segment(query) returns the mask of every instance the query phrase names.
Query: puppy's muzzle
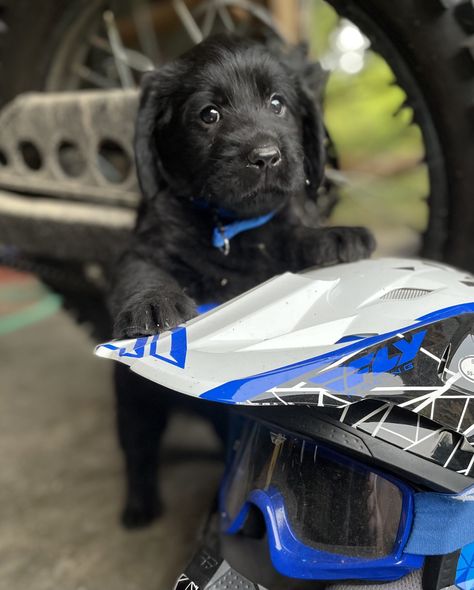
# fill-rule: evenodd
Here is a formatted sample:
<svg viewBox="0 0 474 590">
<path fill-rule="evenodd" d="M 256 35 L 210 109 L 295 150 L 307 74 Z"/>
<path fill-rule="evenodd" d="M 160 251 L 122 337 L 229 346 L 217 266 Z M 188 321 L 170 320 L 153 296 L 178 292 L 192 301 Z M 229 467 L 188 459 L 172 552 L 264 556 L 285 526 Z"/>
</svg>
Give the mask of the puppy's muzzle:
<svg viewBox="0 0 474 590">
<path fill-rule="evenodd" d="M 258 146 L 250 151 L 247 156 L 248 162 L 262 171 L 267 168 L 278 166 L 282 161 L 281 150 L 274 144 L 266 144 L 268 145 Z"/>
</svg>

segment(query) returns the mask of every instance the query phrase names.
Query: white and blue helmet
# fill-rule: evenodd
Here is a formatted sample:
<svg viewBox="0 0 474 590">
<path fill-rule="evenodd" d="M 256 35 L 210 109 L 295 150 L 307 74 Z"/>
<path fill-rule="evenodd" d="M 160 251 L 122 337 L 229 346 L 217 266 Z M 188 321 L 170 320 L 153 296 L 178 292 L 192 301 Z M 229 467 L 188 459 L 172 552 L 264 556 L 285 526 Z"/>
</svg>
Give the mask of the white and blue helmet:
<svg viewBox="0 0 474 590">
<path fill-rule="evenodd" d="M 419 589 L 422 575 L 439 577 L 422 588 L 441 588 L 443 579 L 451 585 L 460 547 L 464 547 L 458 566 L 457 582 L 463 590 L 472 588 L 474 572 L 471 561 L 474 541 L 474 277 L 452 268 L 431 262 L 399 259 L 384 259 L 347 264 L 298 274 L 286 273 L 187 323 L 159 335 L 107 343 L 97 347 L 96 354 L 128 364 L 133 371 L 164 386 L 193 397 L 233 405 L 247 420 L 220 490 L 220 512 L 223 529 L 230 535 L 238 533 L 253 506 L 265 516 L 272 562 L 277 571 L 289 577 L 311 579 L 415 580 L 413 587 Z M 242 580 L 219 557 L 205 587 L 215 589 L 225 579 Z M 177 588 L 193 587 L 187 572 L 179 578 Z M 198 554 L 190 570 L 202 561 Z"/>
<path fill-rule="evenodd" d="M 417 466 L 436 489 L 458 491 L 474 483 L 474 277 L 438 263 L 414 260 L 388 259 L 364 261 L 296 274 L 285 273 L 174 330 L 159 335 L 99 345 L 96 354 L 129 364 L 131 369 L 144 377 L 187 395 L 212 401 L 249 406 L 309 406 L 328 409 L 331 416 L 361 435 L 383 440 L 413 456 L 424 459 Z"/>
</svg>

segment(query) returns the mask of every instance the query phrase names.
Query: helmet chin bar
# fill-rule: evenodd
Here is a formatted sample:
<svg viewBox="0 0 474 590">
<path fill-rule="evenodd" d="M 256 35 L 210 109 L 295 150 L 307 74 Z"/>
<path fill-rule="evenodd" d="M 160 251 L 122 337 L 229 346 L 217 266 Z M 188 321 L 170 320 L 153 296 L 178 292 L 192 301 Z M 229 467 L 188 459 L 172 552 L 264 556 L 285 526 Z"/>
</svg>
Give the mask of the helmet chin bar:
<svg viewBox="0 0 474 590">
<path fill-rule="evenodd" d="M 243 537 L 222 537 L 222 544 L 223 552 L 229 563 L 248 578 L 262 582 L 265 588 L 273 590 L 415 590 L 439 590 L 450 587 L 454 587 L 460 550 L 447 555 L 427 557 L 423 568 L 415 571 L 395 581 L 389 582 L 355 582 L 341 580 L 338 584 L 333 582 L 293 580 L 280 575 L 276 572 L 271 562 L 266 537 L 259 539 L 251 539 Z"/>
<path fill-rule="evenodd" d="M 177 579 L 174 590 L 219 590 L 224 587 L 228 590 L 240 590 L 244 589 L 255 590 L 441 590 L 445 588 L 454 588 L 456 571 L 460 550 L 447 555 L 427 557 L 423 568 L 414 571 L 398 580 L 390 582 L 350 581 L 330 582 L 310 580 L 296 580 L 280 575 L 275 569 L 271 561 L 266 536 L 254 538 L 243 535 L 231 536 L 218 534 L 219 514 L 215 511 L 210 517 L 198 548 L 185 570 Z"/>
<path fill-rule="evenodd" d="M 372 584 L 368 583 L 360 585 L 342 582 L 338 584 L 332 584 L 327 586 L 327 590 L 426 590 L 422 584 L 423 575 L 422 570 L 416 570 L 397 581 L 382 583 L 376 583 Z"/>
<path fill-rule="evenodd" d="M 229 590 L 241 590 L 245 588 L 256 590 L 267 590 L 268 586 L 273 590 L 314 590 L 318 589 L 323 590 L 440 590 L 444 588 L 453 588 L 454 574 L 450 568 L 439 570 L 436 565 L 432 568 L 429 557 L 423 570 L 416 570 L 397 581 L 381 583 L 381 582 L 356 584 L 343 581 L 337 584 L 329 584 L 319 581 L 312 581 L 292 580 L 279 576 L 275 571 L 269 576 L 272 580 L 271 587 L 266 581 L 266 586 L 252 582 L 229 564 L 225 559 L 215 556 L 202 546 L 195 555 L 187 570 L 180 575 L 173 590 L 218 590 L 223 587 Z M 442 556 L 442 562 L 446 557 L 452 562 L 456 563 L 452 556 Z M 265 565 L 261 564 L 264 573 L 259 574 L 265 576 Z M 204 576 L 204 586 L 200 583 Z M 438 561 L 438 557 L 434 558 Z M 194 580 L 198 580 L 197 584 Z"/>
<path fill-rule="evenodd" d="M 181 574 L 176 582 L 174 590 L 218 590 L 223 587 L 229 590 L 241 590 L 245 588 L 256 590 L 303 590 L 417 590 L 440 590 L 444 588 L 456 588 L 454 584 L 455 566 L 453 571 L 452 564 L 456 564 L 459 553 L 438 557 L 428 558 L 424 568 L 416 570 L 396 581 L 382 583 L 378 582 L 354 583 L 342 581 L 338 584 L 315 581 L 292 580 L 283 577 L 274 571 L 270 573 L 266 571 L 265 564 L 261 563 L 260 580 L 262 575 L 271 579 L 271 585 L 266 581 L 266 586 L 253 582 L 230 565 L 225 559 L 216 556 L 201 546 L 186 571 Z M 202 581 L 202 573 L 205 577 L 204 586 L 194 580 Z M 199 569 L 204 571 L 199 575 Z M 432 558 L 437 563 L 432 563 Z M 193 577 L 193 573 L 199 577 Z"/>
</svg>

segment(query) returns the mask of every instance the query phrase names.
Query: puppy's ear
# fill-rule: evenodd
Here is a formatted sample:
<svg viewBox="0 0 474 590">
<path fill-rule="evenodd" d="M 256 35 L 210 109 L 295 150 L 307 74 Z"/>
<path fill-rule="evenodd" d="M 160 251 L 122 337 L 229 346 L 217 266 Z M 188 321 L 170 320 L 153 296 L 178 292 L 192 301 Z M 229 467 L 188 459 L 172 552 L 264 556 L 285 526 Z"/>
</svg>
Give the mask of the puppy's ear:
<svg viewBox="0 0 474 590">
<path fill-rule="evenodd" d="M 285 61 L 296 79 L 302 124 L 303 134 L 303 144 L 305 159 L 305 168 L 307 183 L 307 195 L 314 198 L 324 176 L 324 167 L 326 158 L 325 151 L 325 132 L 322 114 L 322 103 L 324 91 L 329 74 L 323 69 L 319 63 L 310 61 L 308 54 L 308 45 L 304 42 L 290 48 L 285 55 Z"/>
<path fill-rule="evenodd" d="M 170 122 L 172 115 L 172 98 L 180 71 L 179 64 L 168 64 L 159 70 L 147 73 L 142 80 L 142 90 L 136 123 L 134 145 L 135 157 L 138 179 L 141 191 L 145 198 L 151 199 L 168 184 L 167 177 L 159 152 L 157 138 L 165 126 Z"/>
<path fill-rule="evenodd" d="M 325 131 L 322 112 L 322 98 L 327 78 L 327 74 L 318 63 L 308 63 L 300 74 L 299 79 L 298 90 L 301 113 L 303 136 L 303 146 L 305 158 L 305 169 L 307 180 L 307 194 L 314 198 L 317 190 L 323 181 L 326 158 L 325 141 Z"/>
</svg>

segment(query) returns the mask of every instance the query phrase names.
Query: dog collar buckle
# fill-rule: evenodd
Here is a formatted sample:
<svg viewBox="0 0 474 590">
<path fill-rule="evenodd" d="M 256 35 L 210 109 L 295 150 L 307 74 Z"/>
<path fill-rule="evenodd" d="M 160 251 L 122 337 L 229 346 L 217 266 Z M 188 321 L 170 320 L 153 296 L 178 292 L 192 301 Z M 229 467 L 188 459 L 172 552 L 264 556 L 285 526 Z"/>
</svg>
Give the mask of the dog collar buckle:
<svg viewBox="0 0 474 590">
<path fill-rule="evenodd" d="M 226 257 L 230 251 L 230 239 L 244 231 L 247 231 L 261 226 L 266 223 L 275 215 L 276 211 L 273 211 L 268 214 L 255 218 L 247 219 L 236 221 L 227 225 L 224 225 L 218 221 L 217 222 L 213 232 L 213 236 L 212 240 L 213 246 L 219 249 Z"/>
<path fill-rule="evenodd" d="M 228 256 L 228 255 L 230 251 L 230 241 L 225 232 L 225 230 L 220 224 L 217 228 L 219 233 L 221 237 L 221 242 L 218 248 L 224 255 L 224 256 Z"/>
<path fill-rule="evenodd" d="M 226 257 L 229 254 L 230 250 L 230 242 L 228 238 L 224 238 L 224 245 L 222 249 L 221 247 L 221 250 Z"/>
</svg>

